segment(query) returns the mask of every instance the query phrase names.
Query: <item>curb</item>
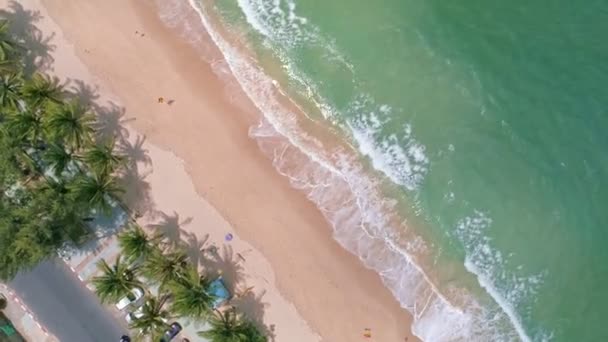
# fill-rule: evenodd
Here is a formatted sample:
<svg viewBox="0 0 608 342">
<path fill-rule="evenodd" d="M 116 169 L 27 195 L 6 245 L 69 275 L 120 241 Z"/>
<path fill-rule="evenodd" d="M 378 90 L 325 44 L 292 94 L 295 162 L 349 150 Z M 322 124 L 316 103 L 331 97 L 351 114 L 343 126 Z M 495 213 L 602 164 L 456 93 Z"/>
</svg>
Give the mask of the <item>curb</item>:
<svg viewBox="0 0 608 342">
<path fill-rule="evenodd" d="M 11 299 L 17 303 L 20 307 L 34 322 L 42 331 L 45 335 L 45 336 L 50 337 L 50 335 L 46 328 L 39 323 L 33 314 L 29 309 L 21 300 L 9 287 L 4 284 L 0 284 L 0 288 L 4 290 L 8 294 Z"/>
</svg>

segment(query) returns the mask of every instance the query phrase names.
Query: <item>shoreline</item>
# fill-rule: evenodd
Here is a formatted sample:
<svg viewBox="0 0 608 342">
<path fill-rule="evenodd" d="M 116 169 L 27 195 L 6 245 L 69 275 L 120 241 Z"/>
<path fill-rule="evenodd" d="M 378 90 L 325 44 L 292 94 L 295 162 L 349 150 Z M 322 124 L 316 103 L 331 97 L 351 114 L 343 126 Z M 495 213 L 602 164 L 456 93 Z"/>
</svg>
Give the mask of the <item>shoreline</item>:
<svg viewBox="0 0 608 342">
<path fill-rule="evenodd" d="M 206 228 L 205 224 L 229 225 L 236 230 L 237 241 L 243 238 L 243 249 L 250 243 L 260 254 L 247 259 L 243 272 L 250 275 L 252 266 L 264 278 L 257 281 L 269 283 L 264 301 L 272 296 L 271 305 L 265 308 L 264 324 L 276 324 L 276 341 L 312 341 L 316 333 L 307 330 L 306 323 L 325 341 L 343 341 L 360 339 L 364 328 L 372 328 L 373 341 L 402 341 L 407 336 L 409 342 L 417 339 L 410 333 L 411 317 L 395 300 L 374 271 L 365 268 L 357 257 L 344 250 L 331 236 L 331 230 L 315 205 L 301 192 L 291 187 L 287 179 L 278 174 L 248 134 L 259 116 L 242 92 L 231 95 L 240 97 L 236 100 L 226 98 L 226 87 L 193 49 L 162 24 L 151 7 L 136 1 L 122 2 L 113 0 L 102 3 L 61 4 L 49 1 L 42 2 L 61 29 L 88 70 L 73 70 L 73 64 L 67 67 L 76 75 L 90 72 L 97 77 L 90 84 L 100 84 L 100 93 L 127 108 L 124 117 L 119 117 L 147 139 L 142 146 L 149 151 L 151 167 L 143 180 L 149 186 L 150 198 L 157 211 L 174 211 L 193 220 L 182 228 L 200 237 L 206 233 L 215 235 L 212 240 L 220 240 L 229 227 Z M 68 55 L 56 39 L 55 73 L 64 78 L 58 65 L 77 56 L 59 56 L 58 52 Z M 160 96 L 175 100 L 171 106 L 161 106 L 155 100 Z M 143 221 L 154 222 L 157 217 L 146 212 Z M 134 31 L 144 31 L 145 37 L 135 36 Z M 185 171 L 181 173 L 179 159 L 183 160 Z M 130 194 L 133 201 L 140 192 L 136 191 Z"/>
</svg>

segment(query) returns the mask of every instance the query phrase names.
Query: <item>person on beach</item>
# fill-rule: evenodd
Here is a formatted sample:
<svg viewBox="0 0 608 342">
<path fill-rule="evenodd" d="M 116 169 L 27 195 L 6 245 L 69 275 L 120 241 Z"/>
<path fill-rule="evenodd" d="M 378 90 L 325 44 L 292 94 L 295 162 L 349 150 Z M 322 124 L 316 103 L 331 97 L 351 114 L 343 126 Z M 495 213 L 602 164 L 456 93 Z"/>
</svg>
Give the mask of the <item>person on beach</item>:
<svg viewBox="0 0 608 342">
<path fill-rule="evenodd" d="M 158 103 L 162 103 L 160 104 L 164 103 L 164 98 L 163 97 L 159 97 L 158 99 Z"/>
</svg>

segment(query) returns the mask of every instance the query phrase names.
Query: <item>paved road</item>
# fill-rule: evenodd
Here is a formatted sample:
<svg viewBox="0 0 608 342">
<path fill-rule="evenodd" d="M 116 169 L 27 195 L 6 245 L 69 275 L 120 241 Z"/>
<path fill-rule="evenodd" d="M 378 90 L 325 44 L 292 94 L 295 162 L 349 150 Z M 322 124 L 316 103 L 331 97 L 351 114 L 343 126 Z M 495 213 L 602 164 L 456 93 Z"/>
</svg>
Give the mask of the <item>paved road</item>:
<svg viewBox="0 0 608 342">
<path fill-rule="evenodd" d="M 117 341 L 126 331 L 119 323 L 117 319 L 101 306 L 98 300 L 71 271 L 64 262 L 58 260 L 43 262 L 31 271 L 19 274 L 9 285 L 34 313 L 40 323 L 44 326 L 62 342 L 110 342 Z"/>
</svg>

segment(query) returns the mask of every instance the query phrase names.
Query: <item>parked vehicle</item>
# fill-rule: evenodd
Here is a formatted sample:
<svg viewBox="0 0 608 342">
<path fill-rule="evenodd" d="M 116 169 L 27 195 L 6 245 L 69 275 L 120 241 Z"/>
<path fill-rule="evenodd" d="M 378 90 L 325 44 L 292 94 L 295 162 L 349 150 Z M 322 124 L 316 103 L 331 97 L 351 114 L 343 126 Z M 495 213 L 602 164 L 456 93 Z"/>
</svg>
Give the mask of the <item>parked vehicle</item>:
<svg viewBox="0 0 608 342">
<path fill-rule="evenodd" d="M 136 302 L 141 298 L 143 297 L 144 293 L 144 291 L 140 288 L 133 288 L 129 294 L 121 299 L 116 305 L 117 310 L 122 310 L 132 303 Z"/>
<path fill-rule="evenodd" d="M 130 324 L 135 320 L 140 318 L 144 316 L 143 309 L 143 307 L 141 307 L 136 310 L 136 311 L 128 313 L 125 318 L 128 324 Z"/>
<path fill-rule="evenodd" d="M 170 329 L 166 331 L 164 336 L 161 338 L 161 342 L 168 342 L 172 340 L 175 337 L 182 331 L 182 327 L 179 323 L 175 322 L 174 322 L 170 325 Z"/>
<path fill-rule="evenodd" d="M 125 335 L 124 335 L 120 338 L 119 342 L 131 342 L 131 340 L 129 336 Z"/>
</svg>

